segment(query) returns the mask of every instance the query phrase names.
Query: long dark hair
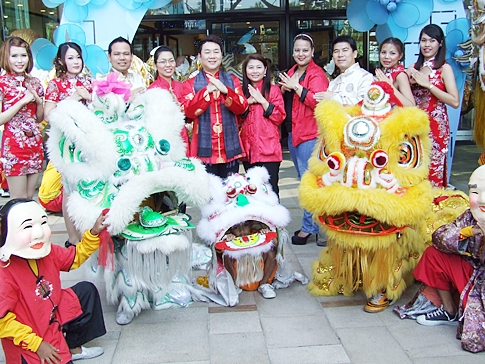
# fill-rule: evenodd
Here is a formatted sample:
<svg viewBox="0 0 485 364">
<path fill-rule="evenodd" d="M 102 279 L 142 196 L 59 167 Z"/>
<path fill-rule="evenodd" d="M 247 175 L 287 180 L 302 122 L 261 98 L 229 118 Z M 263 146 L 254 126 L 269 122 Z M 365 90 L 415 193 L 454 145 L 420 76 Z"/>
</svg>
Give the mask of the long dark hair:
<svg viewBox="0 0 485 364">
<path fill-rule="evenodd" d="M 434 65 L 434 69 L 438 69 L 442 67 L 445 62 L 446 53 L 446 49 L 445 38 L 443 30 L 437 25 L 433 24 L 429 24 L 422 29 L 419 36 L 419 42 L 423 34 L 425 34 L 430 37 L 437 40 L 441 44 L 435 57 Z M 421 51 L 421 46 L 417 62 L 415 64 L 414 69 L 420 70 L 424 62 L 424 56 Z"/>
<path fill-rule="evenodd" d="M 247 56 L 242 65 L 243 81 L 242 89 L 244 94 L 246 98 L 250 97 L 248 86 L 252 82 L 248 78 L 246 69 L 248 64 L 250 60 L 255 60 L 259 61 L 263 64 L 266 69 L 266 73 L 263 79 L 262 94 L 267 100 L 270 94 L 271 82 L 271 70 L 269 69 L 267 60 L 260 54 L 256 53 L 255 54 L 251 54 Z"/>
<path fill-rule="evenodd" d="M 13 199 L 6 203 L 0 210 L 0 247 L 4 246 L 8 232 L 8 215 L 11 209 L 15 206 L 22 203 L 34 202 L 34 200 L 26 198 L 16 198 L 18 199 Z"/>
<path fill-rule="evenodd" d="M 53 65 L 55 66 L 56 73 L 56 77 L 60 78 L 64 77 L 67 73 L 67 69 L 65 57 L 68 50 L 73 48 L 80 55 L 82 64 L 81 71 L 84 66 L 84 62 L 82 54 L 82 50 L 80 46 L 76 43 L 72 42 L 65 42 L 60 45 L 57 52 L 56 56 L 53 61 Z"/>
</svg>

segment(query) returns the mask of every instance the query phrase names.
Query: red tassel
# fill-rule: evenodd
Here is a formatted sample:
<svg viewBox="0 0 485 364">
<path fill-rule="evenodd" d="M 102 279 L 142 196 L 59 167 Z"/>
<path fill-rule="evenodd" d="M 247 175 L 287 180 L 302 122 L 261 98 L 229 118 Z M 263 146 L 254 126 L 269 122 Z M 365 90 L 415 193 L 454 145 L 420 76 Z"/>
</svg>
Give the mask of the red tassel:
<svg viewBox="0 0 485 364">
<path fill-rule="evenodd" d="M 102 266 L 106 269 L 111 270 L 109 271 L 114 271 L 114 244 L 112 238 L 107 229 L 103 229 L 99 235 L 100 240 L 100 244 L 98 256 L 98 265 Z M 103 215 L 106 215 L 109 211 L 109 209 L 104 209 L 102 212 Z"/>
</svg>

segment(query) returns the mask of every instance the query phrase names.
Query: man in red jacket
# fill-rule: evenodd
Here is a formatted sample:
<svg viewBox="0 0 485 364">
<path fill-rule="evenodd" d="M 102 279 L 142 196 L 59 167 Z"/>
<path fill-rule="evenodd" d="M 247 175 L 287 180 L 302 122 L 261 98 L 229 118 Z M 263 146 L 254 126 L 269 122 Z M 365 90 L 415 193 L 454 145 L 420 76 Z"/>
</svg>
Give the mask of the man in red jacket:
<svg viewBox="0 0 485 364">
<path fill-rule="evenodd" d="M 240 81 L 235 77 L 220 70 L 222 59 L 222 43 L 219 37 L 211 35 L 203 39 L 198 45 L 199 57 L 203 68 L 196 77 L 188 80 L 184 83 L 184 92 L 185 96 L 184 105 L 186 117 L 194 120 L 193 136 L 189 150 L 190 156 L 199 158 L 206 166 L 207 171 L 222 178 L 227 177 L 228 173 L 237 173 L 239 169 L 239 158 L 244 155 L 239 136 L 236 115 L 242 114 L 248 108 L 248 103 L 242 92 Z"/>
</svg>

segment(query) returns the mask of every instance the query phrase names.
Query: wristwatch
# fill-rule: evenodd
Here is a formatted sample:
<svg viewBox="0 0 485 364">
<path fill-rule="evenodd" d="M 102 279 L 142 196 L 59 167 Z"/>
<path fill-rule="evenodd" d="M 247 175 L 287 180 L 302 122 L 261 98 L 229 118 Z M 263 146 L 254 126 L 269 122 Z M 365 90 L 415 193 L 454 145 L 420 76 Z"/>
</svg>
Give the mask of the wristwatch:
<svg viewBox="0 0 485 364">
<path fill-rule="evenodd" d="M 294 91 L 297 91 L 299 89 L 300 85 L 301 84 L 298 84 L 294 86 Z"/>
</svg>

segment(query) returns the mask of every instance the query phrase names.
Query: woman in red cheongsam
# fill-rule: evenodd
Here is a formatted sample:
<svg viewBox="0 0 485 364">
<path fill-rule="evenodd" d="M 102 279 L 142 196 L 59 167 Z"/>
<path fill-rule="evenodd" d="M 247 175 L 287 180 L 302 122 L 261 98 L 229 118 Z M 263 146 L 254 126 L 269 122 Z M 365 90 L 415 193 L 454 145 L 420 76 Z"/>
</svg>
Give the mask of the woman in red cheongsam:
<svg viewBox="0 0 485 364">
<path fill-rule="evenodd" d="M 53 61 L 56 71 L 56 78 L 52 79 L 48 84 L 45 97 L 45 118 L 49 122 L 49 115 L 56 107 L 58 103 L 66 99 L 71 99 L 86 103 L 91 101 L 92 86 L 91 85 L 91 78 L 81 76 L 84 66 L 84 62 L 82 56 L 82 51 L 79 45 L 73 42 L 67 42 L 60 45 L 56 56 Z M 66 247 L 76 244 L 80 239 L 80 234 L 75 228 L 67 212 L 67 202 L 70 191 L 65 183 L 63 183 L 63 190 L 62 209 L 68 235 L 68 241 L 66 241 Z"/>
<path fill-rule="evenodd" d="M 379 59 L 383 69 L 376 69 L 375 74 L 375 79 L 378 81 L 383 81 L 388 83 L 393 87 L 395 96 L 399 99 L 403 106 L 415 106 L 415 100 L 411 88 L 409 78 L 403 66 L 400 62 L 404 55 L 404 46 L 401 40 L 391 37 L 384 40 L 379 47 Z"/>
<path fill-rule="evenodd" d="M 11 198 L 32 198 L 36 187 L 43 163 L 43 154 L 42 135 L 38 123 L 42 121 L 44 111 L 42 98 L 44 94 L 43 87 L 38 79 L 27 74 L 33 69 L 33 60 L 31 51 L 27 42 L 18 37 L 11 37 L 5 40 L 1 48 L 1 59 L 0 66 L 7 72 L 0 79 L 0 125 L 5 125 L 2 140 L 2 160 L 4 172 L 10 188 Z"/>
<path fill-rule="evenodd" d="M 456 108 L 461 104 L 453 71 L 450 65 L 445 63 L 446 49 L 444 33 L 440 27 L 431 23 L 423 28 L 420 34 L 420 52 L 417 62 L 408 69 L 411 80 L 413 94 L 418 107 L 428 113 L 430 122 L 430 136 L 432 143 L 432 151 L 428 178 L 435 187 L 447 187 L 447 155 L 450 133 L 446 104 Z"/>
</svg>

